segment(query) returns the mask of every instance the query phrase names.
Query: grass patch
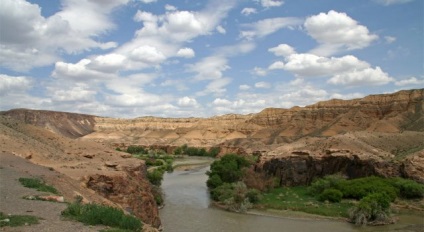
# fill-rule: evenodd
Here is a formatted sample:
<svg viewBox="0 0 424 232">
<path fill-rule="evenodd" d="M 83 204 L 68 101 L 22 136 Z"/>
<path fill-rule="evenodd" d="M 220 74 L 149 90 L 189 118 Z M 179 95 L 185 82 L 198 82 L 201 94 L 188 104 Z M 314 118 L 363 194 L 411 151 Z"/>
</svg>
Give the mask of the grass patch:
<svg viewBox="0 0 424 232">
<path fill-rule="evenodd" d="M 142 222 L 134 216 L 127 215 L 126 216 L 122 210 L 108 206 L 101 205 L 95 204 L 83 204 L 79 201 L 72 203 L 62 213 L 63 216 L 73 219 L 88 225 L 103 225 L 113 227 L 113 229 L 121 229 L 117 231 L 141 231 L 142 226 Z"/>
<path fill-rule="evenodd" d="M 335 217 L 348 217 L 348 209 L 354 205 L 349 201 L 343 200 L 338 203 L 332 203 L 320 202 L 314 197 L 308 194 L 308 190 L 307 187 L 301 186 L 297 186 L 295 187 L 288 187 L 276 188 L 272 190 L 267 193 L 264 193 L 262 197 L 259 201 L 258 205 L 263 206 L 266 208 L 269 208 L 281 210 L 288 210 L 299 211 L 307 213 L 320 215 L 324 216 Z"/>
<path fill-rule="evenodd" d="M 53 186 L 48 185 L 43 181 L 37 178 L 19 178 L 19 181 L 24 187 L 31 188 L 35 189 L 42 192 L 48 192 L 56 194 L 60 194 L 59 193 Z"/>
<path fill-rule="evenodd" d="M 9 216 L 7 215 L 2 212 L 0 212 L 0 227 L 8 226 L 15 227 L 27 225 L 38 224 L 39 222 L 39 218 L 29 215 L 11 215 Z"/>
</svg>

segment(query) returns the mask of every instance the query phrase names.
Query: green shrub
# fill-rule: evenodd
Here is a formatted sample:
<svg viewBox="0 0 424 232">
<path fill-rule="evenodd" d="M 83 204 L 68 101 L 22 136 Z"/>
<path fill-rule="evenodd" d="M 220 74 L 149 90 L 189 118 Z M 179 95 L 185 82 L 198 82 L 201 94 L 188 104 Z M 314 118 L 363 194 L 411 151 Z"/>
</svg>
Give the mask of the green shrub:
<svg viewBox="0 0 424 232">
<path fill-rule="evenodd" d="M 233 154 L 228 154 L 223 156 L 220 160 L 214 161 L 211 165 L 210 170 L 208 174 L 210 178 L 215 175 L 219 176 L 219 177 L 223 183 L 233 183 L 239 181 L 243 176 L 243 168 L 248 167 L 250 164 L 248 160 L 243 157 Z"/>
<path fill-rule="evenodd" d="M 62 215 L 73 219 L 89 225 L 104 225 L 134 231 L 141 231 L 142 226 L 142 222 L 138 219 L 133 216 L 125 215 L 123 211 L 119 209 L 107 206 L 100 205 L 94 204 L 86 204 L 84 205 L 78 202 L 76 202 L 69 205 L 68 208 L 62 211 Z"/>
<path fill-rule="evenodd" d="M 131 145 L 132 146 L 128 146 L 127 151 L 128 153 L 133 154 L 147 154 L 148 152 L 145 148 L 141 146 Z"/>
<path fill-rule="evenodd" d="M 52 186 L 45 184 L 45 182 L 39 179 L 35 178 L 19 178 L 19 182 L 25 187 L 30 188 L 32 188 L 42 192 L 48 192 L 52 193 L 57 194 L 60 193 Z"/>
<path fill-rule="evenodd" d="M 343 196 L 343 194 L 340 190 L 334 189 L 326 189 L 318 196 L 318 200 L 321 201 L 338 202 L 340 202 Z"/>
<path fill-rule="evenodd" d="M 34 224 L 38 224 L 39 222 L 39 218 L 36 217 L 31 215 L 7 215 L 2 212 L 0 212 L 0 227 L 8 226 L 13 227 L 28 225 Z"/>
<path fill-rule="evenodd" d="M 390 204 L 391 198 L 387 194 L 383 193 L 373 193 L 360 200 L 358 204 L 350 209 L 349 216 L 351 221 L 357 225 L 364 225 L 372 223 L 384 223 L 390 220 Z"/>
<path fill-rule="evenodd" d="M 331 175 L 315 180 L 308 188 L 308 192 L 312 195 L 316 195 L 321 194 L 324 190 L 332 188 L 335 189 L 340 189 L 341 185 L 346 181 L 342 176 L 338 175 Z"/>
<path fill-rule="evenodd" d="M 164 171 L 162 169 L 158 168 L 159 169 L 155 169 L 152 171 L 147 172 L 147 177 L 151 184 L 158 186 L 160 186 L 163 179 L 163 177 Z"/>
<path fill-rule="evenodd" d="M 394 201 L 398 195 L 398 190 L 390 184 L 388 180 L 383 178 L 373 176 L 371 177 L 367 177 L 355 179 L 344 182 L 342 182 L 340 188 L 345 198 L 351 198 L 359 200 L 372 193 L 385 193 L 389 197 L 391 201 Z"/>
<path fill-rule="evenodd" d="M 219 175 L 217 174 L 213 174 L 215 175 L 210 176 L 208 180 L 207 181 L 207 186 L 212 189 L 213 189 L 223 184 L 223 183 Z"/>
<path fill-rule="evenodd" d="M 246 197 L 250 200 L 248 201 L 254 204 L 259 202 L 261 198 L 261 194 L 259 190 L 255 189 L 249 189 L 246 194 Z"/>
<path fill-rule="evenodd" d="M 424 185 L 416 182 L 412 180 L 410 180 L 399 178 L 394 178 L 389 181 L 391 182 L 394 187 L 398 189 L 400 197 L 408 199 L 414 199 L 418 198 L 419 199 L 424 197 Z"/>
</svg>

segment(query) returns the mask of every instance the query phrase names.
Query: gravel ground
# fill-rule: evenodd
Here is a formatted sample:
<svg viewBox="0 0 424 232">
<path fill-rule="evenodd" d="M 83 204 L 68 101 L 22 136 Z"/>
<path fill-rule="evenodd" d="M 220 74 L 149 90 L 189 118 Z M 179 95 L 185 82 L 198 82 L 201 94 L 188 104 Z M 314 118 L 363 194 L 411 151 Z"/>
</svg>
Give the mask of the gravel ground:
<svg viewBox="0 0 424 232">
<path fill-rule="evenodd" d="M 0 231 L 20 231 L 31 232 L 50 231 L 71 232 L 80 231 L 85 232 L 98 231 L 105 228 L 101 227 L 86 226 L 81 223 L 67 220 L 61 217 L 61 213 L 66 207 L 66 203 L 61 203 L 23 199 L 24 196 L 33 195 L 41 195 L 45 194 L 32 189 L 26 188 L 21 185 L 18 180 L 21 177 L 48 177 L 52 175 L 58 175 L 58 173 L 47 168 L 33 164 L 22 158 L 10 154 L 0 153 L 0 211 L 6 214 L 19 215 L 32 215 L 41 218 L 40 224 L 18 227 L 1 227 Z"/>
</svg>

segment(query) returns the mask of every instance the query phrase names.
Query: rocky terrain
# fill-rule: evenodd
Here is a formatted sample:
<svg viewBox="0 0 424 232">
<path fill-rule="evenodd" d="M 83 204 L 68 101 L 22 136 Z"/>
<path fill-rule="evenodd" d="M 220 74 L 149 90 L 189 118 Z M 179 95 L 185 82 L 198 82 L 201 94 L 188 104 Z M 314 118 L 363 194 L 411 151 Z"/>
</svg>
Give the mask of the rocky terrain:
<svg viewBox="0 0 424 232">
<path fill-rule="evenodd" d="M 160 226 L 157 210 L 149 185 L 145 178 L 146 167 L 142 161 L 130 158 L 127 154 L 115 151 L 116 147 L 124 148 L 130 145 L 154 146 L 172 152 L 175 148 L 184 144 L 196 147 L 221 147 L 221 154 L 230 152 L 246 155 L 255 155 L 260 157 L 254 170 L 278 178 L 281 185 L 294 185 L 310 183 L 314 177 L 337 173 L 352 177 L 371 175 L 408 177 L 424 183 L 424 89 L 397 92 L 392 94 L 372 95 L 360 99 L 346 100 L 335 99 L 303 107 L 294 107 L 290 109 L 269 108 L 255 114 L 245 115 L 230 114 L 208 118 L 169 118 L 143 117 L 132 119 L 111 118 L 61 112 L 19 109 L 0 112 L 0 140 L 1 152 L 21 157 L 39 165 L 49 167 L 81 184 L 79 192 L 86 191 L 93 193 L 82 195 L 89 201 L 104 201 L 132 212 L 146 222 L 156 227 Z M 76 194 L 67 192 L 65 197 L 71 198 Z"/>
</svg>

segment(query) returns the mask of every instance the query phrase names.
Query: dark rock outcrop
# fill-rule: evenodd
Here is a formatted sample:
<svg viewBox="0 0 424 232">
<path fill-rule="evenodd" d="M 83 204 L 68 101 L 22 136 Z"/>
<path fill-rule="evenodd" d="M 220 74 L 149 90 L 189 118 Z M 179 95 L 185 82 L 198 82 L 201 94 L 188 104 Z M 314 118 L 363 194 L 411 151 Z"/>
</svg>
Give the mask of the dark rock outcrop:
<svg viewBox="0 0 424 232">
<path fill-rule="evenodd" d="M 288 186 L 309 185 L 314 179 L 334 174 L 340 174 L 345 176 L 348 178 L 357 178 L 369 176 L 396 177 L 398 176 L 405 177 L 405 169 L 402 163 L 374 159 L 369 157 L 362 157 L 350 154 L 338 155 L 334 155 L 314 156 L 302 154 L 293 154 L 288 156 L 277 157 L 265 160 L 258 164 L 257 164 L 255 168 L 257 172 L 264 172 L 269 176 L 277 178 L 280 186 Z"/>
</svg>

